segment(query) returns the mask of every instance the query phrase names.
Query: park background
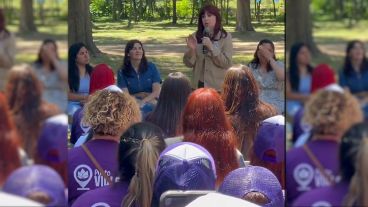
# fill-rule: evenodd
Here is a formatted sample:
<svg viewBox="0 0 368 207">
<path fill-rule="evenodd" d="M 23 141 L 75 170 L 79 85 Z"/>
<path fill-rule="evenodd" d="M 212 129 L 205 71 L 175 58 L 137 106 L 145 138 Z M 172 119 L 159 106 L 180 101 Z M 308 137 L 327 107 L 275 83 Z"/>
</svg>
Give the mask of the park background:
<svg viewBox="0 0 368 207">
<path fill-rule="evenodd" d="M 327 63 L 334 69 L 337 75 L 342 69 L 345 56 L 347 43 L 352 40 L 360 40 L 364 42 L 366 46 L 367 57 L 368 55 L 368 0 L 363 0 L 286 0 L 286 7 L 286 64 L 288 68 L 289 56 L 289 51 L 292 45 L 297 42 L 304 42 L 309 45 L 312 53 L 312 67 L 322 63 Z M 292 117 L 286 116 L 287 148 L 291 147 Z"/>
</svg>

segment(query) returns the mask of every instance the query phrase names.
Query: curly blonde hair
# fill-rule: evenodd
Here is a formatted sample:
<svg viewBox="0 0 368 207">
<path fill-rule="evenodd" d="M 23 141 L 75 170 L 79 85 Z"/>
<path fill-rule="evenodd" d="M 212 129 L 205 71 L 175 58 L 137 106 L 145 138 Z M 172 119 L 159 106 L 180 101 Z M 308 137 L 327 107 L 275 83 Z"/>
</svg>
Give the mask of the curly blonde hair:
<svg viewBox="0 0 368 207">
<path fill-rule="evenodd" d="M 325 90 L 320 90 L 311 96 L 305 107 L 304 121 L 312 126 L 313 133 L 323 135 L 337 135 L 343 133 L 354 124 L 363 121 L 363 116 L 362 111 L 360 105 L 358 101 L 350 92 L 346 91 L 343 93 L 335 91 Z"/>
<path fill-rule="evenodd" d="M 128 94 L 114 91 L 104 90 L 99 91 L 95 92 L 85 106 L 83 119 L 82 122 L 89 125 L 92 129 L 95 134 L 101 135 L 105 135 L 116 136 L 123 132 L 133 124 L 139 122 L 141 119 L 141 115 L 138 103 L 136 101 L 133 97 Z"/>
</svg>

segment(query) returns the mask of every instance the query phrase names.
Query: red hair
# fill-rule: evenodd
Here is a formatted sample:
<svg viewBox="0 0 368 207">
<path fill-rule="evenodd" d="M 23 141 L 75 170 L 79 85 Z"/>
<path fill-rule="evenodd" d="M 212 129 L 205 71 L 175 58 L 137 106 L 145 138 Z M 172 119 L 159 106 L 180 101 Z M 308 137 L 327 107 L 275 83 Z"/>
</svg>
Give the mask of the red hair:
<svg viewBox="0 0 368 207">
<path fill-rule="evenodd" d="M 200 42 L 201 44 L 201 40 L 203 37 L 204 26 L 202 22 L 202 17 L 205 13 L 206 12 L 211 14 L 215 16 L 216 17 L 216 21 L 214 29 L 213 34 L 212 40 L 215 41 L 214 37 L 215 38 L 219 32 L 222 32 L 220 38 L 224 37 L 224 39 L 227 35 L 227 33 L 222 26 L 221 21 L 222 20 L 221 16 L 220 11 L 216 6 L 209 4 L 201 8 L 200 12 L 199 12 L 197 29 L 196 34 L 196 38 L 199 44 Z"/>
<path fill-rule="evenodd" d="M 312 93 L 319 89 L 323 88 L 331 84 L 336 83 L 335 77 L 335 73 L 334 71 L 329 65 L 325 64 L 320 64 L 313 70 L 312 75 L 311 91 Z"/>
<path fill-rule="evenodd" d="M 220 96 L 214 89 L 208 88 L 202 88 L 196 90 L 189 96 L 188 101 L 184 109 L 182 119 L 182 128 L 185 141 L 196 143 L 206 148 L 210 152 L 214 159 L 216 164 L 217 180 L 217 184 L 221 183 L 226 175 L 231 171 L 238 168 L 238 160 L 236 156 L 236 138 L 234 134 L 230 123 L 226 116 L 224 106 Z"/>
<path fill-rule="evenodd" d="M 93 94 L 95 91 L 103 89 L 111 85 L 114 85 L 115 83 L 114 73 L 110 67 L 106 64 L 98 64 L 94 69 L 91 74 L 90 85 L 90 89 L 89 94 Z"/>
<path fill-rule="evenodd" d="M 5 96 L 0 92 L 0 148 L 1 156 L 0 163 L 1 167 L 0 176 L 0 186 L 9 174 L 21 165 L 20 158 L 18 153 L 19 145 L 19 138 L 17 135 L 13 121 L 11 117 L 10 113 Z"/>
</svg>

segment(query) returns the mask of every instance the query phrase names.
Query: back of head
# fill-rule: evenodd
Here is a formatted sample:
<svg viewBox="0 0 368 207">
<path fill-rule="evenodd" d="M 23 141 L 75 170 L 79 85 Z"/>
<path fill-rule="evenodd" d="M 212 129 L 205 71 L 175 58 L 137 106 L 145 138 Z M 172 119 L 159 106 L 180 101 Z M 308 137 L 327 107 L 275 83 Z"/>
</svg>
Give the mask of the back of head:
<svg viewBox="0 0 368 207">
<path fill-rule="evenodd" d="M 313 134 L 320 135 L 330 135 L 334 136 L 339 137 L 348 129 L 354 124 L 362 121 L 363 119 L 362 111 L 359 103 L 357 99 L 347 91 L 343 92 L 339 91 L 326 89 L 327 90 L 320 90 L 313 94 L 305 105 L 304 121 L 309 124 L 312 128 Z"/>
<path fill-rule="evenodd" d="M 57 171 L 66 184 L 67 178 L 67 140 L 66 140 L 68 128 L 68 118 L 66 114 L 61 114 L 56 116 L 51 117 L 45 120 L 43 124 L 37 146 L 37 154 L 35 162 L 41 164 L 47 165 Z"/>
<path fill-rule="evenodd" d="M 253 141 L 261 121 L 271 116 L 276 115 L 276 109 L 272 106 L 261 101 L 260 102 L 259 96 L 260 90 L 256 81 L 252 73 L 248 67 L 243 65 L 238 66 L 233 66 L 226 72 L 224 81 L 222 98 L 225 106 L 225 110 L 230 116 L 233 126 L 236 130 L 237 135 L 239 139 L 238 143 L 243 153 L 248 156 L 253 144 Z"/>
<path fill-rule="evenodd" d="M 14 66 L 9 72 L 8 79 L 6 87 L 6 94 L 8 101 L 10 109 L 13 113 L 18 113 L 24 111 L 25 115 L 29 115 L 31 117 L 24 117 L 28 120 L 25 121 L 30 121 L 34 119 L 34 114 L 28 114 L 27 111 L 31 111 L 37 109 L 41 105 L 42 87 L 41 82 L 37 78 L 30 66 L 26 65 L 22 65 L 18 66 Z"/>
<path fill-rule="evenodd" d="M 261 204 L 262 206 L 273 207 L 284 206 L 284 200 L 280 184 L 274 174 L 270 171 L 265 168 L 257 166 L 250 166 L 250 165 L 244 168 L 240 168 L 233 171 L 226 176 L 219 190 L 221 193 L 232 196 L 244 199 L 250 198 L 255 200 L 248 200 L 252 202 L 257 200 L 264 201 L 269 201 L 265 204 L 259 203 L 256 204 Z M 263 196 L 258 194 L 254 194 L 256 192 L 264 195 Z M 247 195 L 252 192 L 253 194 Z"/>
<path fill-rule="evenodd" d="M 215 188 L 216 174 L 215 163 L 212 157 L 206 149 L 194 143 L 183 142 L 171 145 L 162 152 L 158 161 L 154 185 L 154 193 L 153 195 L 152 206 L 158 206 L 162 194 L 169 190 L 214 190 Z"/>
<path fill-rule="evenodd" d="M 219 184 L 227 173 L 238 167 L 238 164 L 236 154 L 237 141 L 228 119 L 225 113 L 223 103 L 219 94 L 214 89 L 208 88 L 202 88 L 194 91 L 189 97 L 182 116 L 182 126 L 184 138 L 184 141 L 193 142 L 202 146 L 208 150 L 215 159 L 217 166 L 217 180 Z"/>
<path fill-rule="evenodd" d="M 90 89 L 89 94 L 93 94 L 95 91 L 103 89 L 111 85 L 114 85 L 115 83 L 115 79 L 113 70 L 106 64 L 97 64 L 91 74 L 90 83 Z"/>
<path fill-rule="evenodd" d="M 312 73 L 312 77 L 311 90 L 312 93 L 331 84 L 337 83 L 336 82 L 335 77 L 335 73 L 334 71 L 329 65 L 325 64 L 321 64 L 317 66 L 316 66 Z"/>
<path fill-rule="evenodd" d="M 143 122 L 132 125 L 121 137 L 119 148 L 119 163 L 120 177 L 123 181 L 130 182 L 128 194 L 124 198 L 122 206 L 129 206 L 133 203 L 137 206 L 150 206 L 153 192 L 153 184 L 154 174 L 156 170 L 156 163 L 160 154 L 166 146 L 165 144 L 162 130 L 158 127 L 150 123 Z"/>
<path fill-rule="evenodd" d="M 66 198 L 63 181 L 57 173 L 49 167 L 40 165 L 34 165 L 32 166 L 22 167 L 13 172 L 9 177 L 5 183 L 2 191 L 28 198 L 33 199 L 37 201 L 42 202 L 48 206 L 66 206 Z"/>
<path fill-rule="evenodd" d="M 176 135 L 176 132 L 182 112 L 187 101 L 188 97 L 192 90 L 191 87 L 190 82 L 187 76 L 180 72 L 173 72 L 175 73 L 170 73 L 163 83 L 157 105 L 154 111 L 147 119 L 149 121 L 160 126 L 168 137 L 172 137 Z"/>
<path fill-rule="evenodd" d="M 86 103 L 84 111 L 84 115 L 82 121 L 84 124 L 89 125 L 95 134 L 99 135 L 118 136 L 133 124 L 139 122 L 141 118 L 141 116 L 138 104 L 133 97 L 126 93 L 105 89 L 96 92 L 91 96 L 90 100 Z"/>
</svg>

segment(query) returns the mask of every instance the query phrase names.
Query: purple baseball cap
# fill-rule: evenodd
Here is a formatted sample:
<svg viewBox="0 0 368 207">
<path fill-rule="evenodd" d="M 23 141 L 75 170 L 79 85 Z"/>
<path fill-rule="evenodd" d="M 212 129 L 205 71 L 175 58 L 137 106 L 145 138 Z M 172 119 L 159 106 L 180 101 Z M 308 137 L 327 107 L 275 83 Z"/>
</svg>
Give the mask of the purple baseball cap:
<svg viewBox="0 0 368 207">
<path fill-rule="evenodd" d="M 285 118 L 281 115 L 277 115 L 264 120 L 261 124 L 258 130 L 254 143 L 253 149 L 256 156 L 260 159 L 264 161 L 275 163 L 279 163 L 284 161 L 285 149 Z M 274 154 L 270 155 L 265 152 L 270 151 L 270 150 L 275 151 L 275 156 Z"/>
<path fill-rule="evenodd" d="M 66 197 L 64 183 L 58 173 L 51 168 L 43 165 L 33 165 L 19 168 L 16 170 L 8 177 L 3 186 L 3 191 L 9 193 L 23 197 L 29 197 L 32 193 L 41 192 L 47 194 L 51 200 L 50 203 L 46 204 L 48 206 L 66 206 Z"/>
<path fill-rule="evenodd" d="M 277 207 L 284 206 L 284 199 L 281 186 L 278 180 L 274 174 L 266 168 L 255 166 L 248 165 L 247 167 L 237 169 L 229 173 L 225 178 L 221 186 L 220 187 L 219 192 L 221 193 L 239 198 L 243 198 L 247 193 L 254 192 L 260 192 L 268 198 L 269 202 L 263 206 L 268 207 Z"/>
<path fill-rule="evenodd" d="M 56 163 L 59 163 L 67 160 L 67 136 L 68 120 L 67 115 L 63 114 L 59 114 L 61 115 L 54 116 L 47 119 L 44 123 L 41 132 L 40 138 L 39 138 L 37 147 L 38 155 L 44 160 Z"/>
<path fill-rule="evenodd" d="M 159 201 L 161 194 L 169 190 L 215 190 L 216 175 L 216 171 L 213 158 L 207 150 L 201 146 L 194 143 L 186 142 L 181 142 L 169 146 L 162 152 L 159 158 L 156 170 L 156 173 L 154 185 L 154 193 L 153 198 L 155 201 Z"/>
</svg>

